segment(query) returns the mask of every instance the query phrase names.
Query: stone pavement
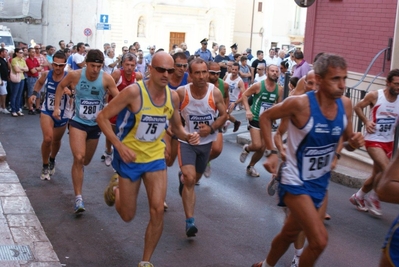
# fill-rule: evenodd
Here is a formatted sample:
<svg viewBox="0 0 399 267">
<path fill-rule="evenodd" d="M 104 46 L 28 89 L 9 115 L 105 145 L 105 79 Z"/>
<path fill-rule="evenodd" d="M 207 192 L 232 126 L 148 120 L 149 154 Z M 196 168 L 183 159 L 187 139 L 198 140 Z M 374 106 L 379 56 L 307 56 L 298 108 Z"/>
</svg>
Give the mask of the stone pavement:
<svg viewBox="0 0 399 267">
<path fill-rule="evenodd" d="M 14 171 L 10 169 L 6 161 L 6 154 L 0 142 L 0 145 L 0 217 L 0 266 L 5 267 L 50 267 L 61 266 L 60 262 L 35 213 L 25 192 L 20 183 L 19 179 Z"/>
<path fill-rule="evenodd" d="M 372 160 L 368 156 L 367 152 L 359 150 L 352 152 L 342 149 L 341 154 L 341 159 L 339 160 L 337 165 L 331 176 L 331 181 L 344 185 L 348 187 L 356 188 L 360 188 L 371 173 L 372 167 Z M 248 144 L 252 141 L 251 140 L 249 132 L 237 134 L 237 143 L 241 145 Z"/>
</svg>

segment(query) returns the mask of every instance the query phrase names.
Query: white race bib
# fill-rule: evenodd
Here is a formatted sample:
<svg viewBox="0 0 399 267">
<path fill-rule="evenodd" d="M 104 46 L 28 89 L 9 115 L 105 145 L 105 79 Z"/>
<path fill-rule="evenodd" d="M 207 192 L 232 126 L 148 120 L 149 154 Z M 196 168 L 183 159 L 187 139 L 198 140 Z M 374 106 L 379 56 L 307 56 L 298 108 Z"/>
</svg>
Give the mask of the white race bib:
<svg viewBox="0 0 399 267">
<path fill-rule="evenodd" d="M 52 111 L 54 110 L 55 94 L 51 93 L 47 93 L 47 110 L 51 110 Z M 60 110 L 64 110 L 65 106 L 64 105 L 64 101 L 65 95 L 62 95 L 60 106 Z"/>
<path fill-rule="evenodd" d="M 265 111 L 273 106 L 273 104 L 271 103 L 266 102 L 262 102 L 261 105 L 260 109 L 259 116 Z"/>
<path fill-rule="evenodd" d="M 211 125 L 214 120 L 213 116 L 210 114 L 206 115 L 189 115 L 189 126 L 190 132 L 198 132 L 199 130 L 199 125 L 202 124 Z"/>
<path fill-rule="evenodd" d="M 82 119 L 84 119 L 94 121 L 96 118 L 101 108 L 101 101 L 99 100 L 81 100 L 80 103 L 79 114 Z"/>
<path fill-rule="evenodd" d="M 394 133 L 395 118 L 378 118 L 376 122 L 376 133 L 378 136 L 382 136 L 387 137 L 392 136 Z"/>
<path fill-rule="evenodd" d="M 139 123 L 138 129 L 137 129 L 136 133 L 136 137 L 139 141 L 148 142 L 152 142 L 158 139 L 165 129 L 167 121 L 167 117 L 165 116 L 159 116 L 149 115 L 143 114 Z"/>
<path fill-rule="evenodd" d="M 303 153 L 302 160 L 302 174 L 303 180 L 311 180 L 319 178 L 331 170 L 331 164 L 335 154 L 335 144 L 331 144 L 323 147 L 307 147 Z"/>
</svg>

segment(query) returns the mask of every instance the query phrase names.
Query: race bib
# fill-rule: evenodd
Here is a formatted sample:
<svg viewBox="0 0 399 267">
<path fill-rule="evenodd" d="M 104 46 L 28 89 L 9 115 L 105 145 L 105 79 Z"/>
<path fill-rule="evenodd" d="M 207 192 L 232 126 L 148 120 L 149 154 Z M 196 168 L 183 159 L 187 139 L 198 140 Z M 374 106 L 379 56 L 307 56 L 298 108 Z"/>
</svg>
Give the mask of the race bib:
<svg viewBox="0 0 399 267">
<path fill-rule="evenodd" d="M 302 174 L 303 180 L 311 180 L 319 178 L 331 170 L 331 164 L 335 154 L 335 144 L 331 144 L 323 147 L 307 147 L 303 153 L 302 160 Z"/>
<path fill-rule="evenodd" d="M 206 115 L 189 115 L 189 130 L 191 133 L 194 132 L 198 132 L 199 130 L 199 125 L 202 124 L 211 125 L 214 119 L 212 115 L 210 114 Z"/>
<path fill-rule="evenodd" d="M 51 93 L 47 93 L 47 110 L 51 110 L 52 111 L 54 110 L 55 94 Z M 64 94 L 61 99 L 60 108 L 59 106 L 60 110 L 64 110 L 65 106 L 65 100 L 64 102 L 65 96 Z"/>
<path fill-rule="evenodd" d="M 395 127 L 394 128 L 395 122 L 395 118 L 378 118 L 376 122 L 376 134 L 379 136 L 388 137 L 393 135 Z"/>
<path fill-rule="evenodd" d="M 167 121 L 167 117 L 165 116 L 156 116 L 143 114 L 136 132 L 136 137 L 139 141 L 148 142 L 152 142 L 158 139 L 165 129 Z"/>
<path fill-rule="evenodd" d="M 84 119 L 94 121 L 96 118 L 101 108 L 101 101 L 99 100 L 81 100 L 80 103 L 79 114 L 82 119 Z"/>
<path fill-rule="evenodd" d="M 265 111 L 273 106 L 273 104 L 271 103 L 266 102 L 262 102 L 261 105 L 260 109 L 259 116 Z"/>
</svg>

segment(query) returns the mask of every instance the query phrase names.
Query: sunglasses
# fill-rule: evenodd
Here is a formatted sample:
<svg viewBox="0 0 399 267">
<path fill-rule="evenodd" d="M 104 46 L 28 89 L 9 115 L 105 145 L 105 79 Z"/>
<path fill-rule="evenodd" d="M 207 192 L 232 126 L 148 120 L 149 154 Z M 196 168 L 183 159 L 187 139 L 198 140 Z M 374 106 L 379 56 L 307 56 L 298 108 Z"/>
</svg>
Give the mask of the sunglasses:
<svg viewBox="0 0 399 267">
<path fill-rule="evenodd" d="M 153 67 L 157 72 L 162 73 L 168 72 L 168 74 L 173 74 L 175 70 L 174 68 L 168 69 L 167 69 L 160 67 Z"/>
<path fill-rule="evenodd" d="M 214 75 L 218 75 L 222 72 L 220 71 L 215 71 L 209 70 L 209 73 Z"/>
<path fill-rule="evenodd" d="M 182 67 L 187 68 L 188 66 L 188 64 L 187 63 L 183 64 L 177 63 L 175 64 L 177 68 L 178 66 L 179 68 Z"/>
<path fill-rule="evenodd" d="M 257 68 L 257 70 L 265 70 L 262 68 Z"/>
<path fill-rule="evenodd" d="M 25 52 L 21 51 L 19 52 L 16 53 L 22 54 Z"/>
<path fill-rule="evenodd" d="M 203 45 L 207 45 L 209 43 L 202 43 Z"/>
<path fill-rule="evenodd" d="M 128 52 L 130 50 L 123 50 L 123 52 Z"/>
<path fill-rule="evenodd" d="M 67 64 L 65 63 L 59 63 L 53 62 L 52 64 L 59 67 L 63 67 Z"/>
</svg>

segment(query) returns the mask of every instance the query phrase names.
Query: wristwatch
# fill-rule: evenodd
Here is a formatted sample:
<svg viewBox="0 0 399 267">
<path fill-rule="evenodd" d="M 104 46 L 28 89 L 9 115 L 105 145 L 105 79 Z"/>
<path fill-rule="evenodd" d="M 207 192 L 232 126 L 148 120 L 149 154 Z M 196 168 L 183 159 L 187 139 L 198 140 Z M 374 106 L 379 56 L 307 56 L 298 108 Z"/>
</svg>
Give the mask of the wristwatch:
<svg viewBox="0 0 399 267">
<path fill-rule="evenodd" d="M 214 134 L 215 132 L 215 131 L 212 127 L 211 125 L 207 125 L 210 127 L 210 134 Z"/>
<path fill-rule="evenodd" d="M 338 160 L 341 158 L 341 154 L 337 153 L 335 153 L 336 156 Z"/>
<path fill-rule="evenodd" d="M 278 154 L 278 151 L 276 150 L 265 150 L 265 157 L 268 157 L 272 155 L 273 154 Z"/>
</svg>

